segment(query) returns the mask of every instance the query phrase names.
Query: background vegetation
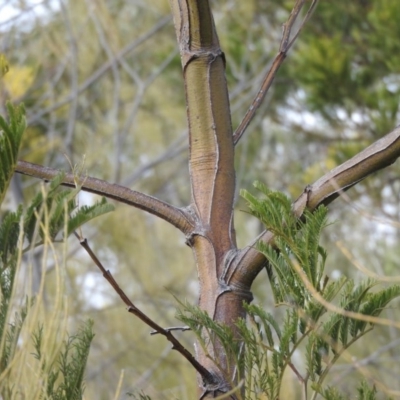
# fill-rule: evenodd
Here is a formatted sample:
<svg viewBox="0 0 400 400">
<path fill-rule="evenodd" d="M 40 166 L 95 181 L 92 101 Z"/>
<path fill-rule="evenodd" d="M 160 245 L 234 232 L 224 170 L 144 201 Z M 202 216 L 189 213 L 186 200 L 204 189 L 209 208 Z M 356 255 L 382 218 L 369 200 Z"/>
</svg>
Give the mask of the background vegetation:
<svg viewBox="0 0 400 400">
<path fill-rule="evenodd" d="M 34 2 L 6 1 L 0 14 L 10 5 L 19 11 L 0 22 L 0 50 L 9 60 L 10 70 L 1 81 L 0 114 L 5 115 L 5 101 L 24 102 L 27 112 L 28 127 L 23 140 L 19 158 L 68 171 L 78 165 L 90 175 L 132 187 L 177 205 L 187 204 L 190 198 L 187 162 L 185 106 L 179 56 L 168 1 L 158 0 L 153 2 L 104 0 Z M 250 127 L 251 131 L 238 147 L 237 187 L 249 189 L 256 179 L 296 199 L 306 185 L 328 170 L 344 161 L 393 128 L 399 117 L 400 3 L 390 0 L 322 1 L 278 75 L 265 103 Z M 149 328 L 129 315 L 75 239 L 70 238 L 65 265 L 65 291 L 68 301 L 68 325 L 73 329 L 89 317 L 94 320 L 95 336 L 88 361 L 86 397 L 112 399 L 122 378 L 122 394 L 143 389 L 155 399 L 190 398 L 195 389 L 195 375 L 180 356 L 172 352 L 163 338 L 149 335 Z M 165 223 L 124 205 L 116 204 L 116 211 L 84 226 L 83 232 L 106 267 L 110 269 L 132 300 L 163 326 L 175 325 L 176 297 L 195 303 L 197 296 L 197 281 L 190 250 L 177 232 Z M 324 244 L 330 255 L 327 267 L 334 276 L 346 275 L 359 280 L 360 268 L 387 281 L 396 281 L 399 237 L 399 165 L 395 165 L 368 179 L 332 205 L 330 219 L 336 222 L 325 230 Z M 293 1 L 229 0 L 213 4 L 221 45 L 226 55 L 234 127 L 239 123 L 279 46 L 281 27 L 293 5 Z M 399 391 L 398 330 L 377 327 L 372 340 L 364 340 L 343 363 L 335 367 L 331 383 L 347 391 L 366 369 L 387 387 Z M 1 211 L 13 210 L 18 203 L 28 204 L 37 192 L 37 181 L 16 176 Z M 32 268 L 32 293 L 38 292 L 42 272 L 47 277 L 43 303 L 51 311 L 56 290 L 56 266 L 50 261 L 42 268 Z M 246 244 L 261 228 L 261 224 L 245 212 L 245 203 L 238 198 L 235 215 L 239 246 Z M 261 274 L 254 287 L 256 302 L 277 314 L 265 275 Z M 94 204 L 96 196 L 81 193 L 79 204 Z M 394 302 L 385 317 L 399 321 L 397 308 Z M 296 398 L 296 384 L 288 384 L 285 396 Z M 189 348 L 195 337 L 191 332 L 180 334 Z M 40 262 L 43 252 L 37 252 L 30 263 Z"/>
</svg>

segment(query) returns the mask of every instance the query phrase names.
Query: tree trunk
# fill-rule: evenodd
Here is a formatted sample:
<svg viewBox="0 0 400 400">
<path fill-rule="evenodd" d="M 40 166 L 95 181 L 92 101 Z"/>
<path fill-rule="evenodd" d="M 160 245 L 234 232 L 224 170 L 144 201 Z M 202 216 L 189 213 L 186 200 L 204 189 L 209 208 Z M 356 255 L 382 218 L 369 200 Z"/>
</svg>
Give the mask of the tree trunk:
<svg viewBox="0 0 400 400">
<path fill-rule="evenodd" d="M 191 203 L 190 207 L 197 225 L 186 241 L 193 251 L 199 278 L 200 288 L 199 306 L 215 320 L 232 327 L 239 317 L 244 317 L 243 302 L 251 297 L 248 288 L 237 288 L 230 279 L 229 262 L 236 251 L 236 243 L 233 225 L 233 208 L 235 189 L 234 148 L 229 101 L 225 72 L 225 59 L 220 47 L 208 1 L 202 0 L 180 0 L 172 2 L 175 25 L 181 56 L 186 95 L 190 153 L 189 162 L 191 181 Z M 207 382 L 199 382 L 204 397 L 208 391 L 211 398 L 228 390 L 235 381 L 235 370 L 233 360 L 229 360 L 218 342 L 211 338 L 212 343 L 207 350 L 208 355 L 197 345 L 197 359 L 216 377 L 210 388 Z M 219 368 L 211 359 L 218 360 Z"/>
</svg>

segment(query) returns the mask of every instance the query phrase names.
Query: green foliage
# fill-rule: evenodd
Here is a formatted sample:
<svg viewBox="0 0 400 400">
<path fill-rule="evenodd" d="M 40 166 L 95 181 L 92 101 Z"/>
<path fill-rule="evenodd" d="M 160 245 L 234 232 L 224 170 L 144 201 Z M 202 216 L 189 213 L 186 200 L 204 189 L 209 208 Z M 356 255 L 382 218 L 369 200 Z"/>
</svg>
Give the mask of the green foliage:
<svg viewBox="0 0 400 400">
<path fill-rule="evenodd" d="M 101 201 L 96 203 L 91 206 L 82 206 L 75 212 L 73 216 L 69 218 L 67 228 L 67 234 L 69 235 L 80 227 L 84 224 L 97 217 L 114 210 L 114 206 L 106 201 L 108 200 L 103 197 Z"/>
<path fill-rule="evenodd" d="M 64 232 L 64 239 L 83 224 L 100 215 L 110 211 L 114 208 L 103 200 L 92 206 L 76 207 L 75 198 L 79 190 L 61 190 L 61 185 L 64 175 L 60 173 L 47 187 L 43 186 L 41 192 L 35 196 L 25 212 L 20 205 L 15 212 L 5 213 L 0 222 L 0 394 L 3 399 L 12 400 L 24 392 L 12 378 L 20 374 L 18 360 L 19 343 L 24 341 L 23 328 L 30 330 L 26 325 L 27 318 L 38 311 L 32 311 L 35 299 L 26 297 L 21 307 L 15 303 L 14 294 L 16 287 L 18 267 L 21 263 L 24 243 L 28 242 L 31 249 L 37 245 L 54 241 L 60 232 Z M 92 329 L 93 322 L 88 321 L 77 334 L 69 337 L 54 355 L 45 338 L 46 327 L 39 325 L 31 336 L 34 349 L 33 356 L 37 361 L 37 372 L 41 371 L 38 381 L 43 383 L 39 398 L 59 400 L 81 400 L 85 386 L 83 379 L 91 342 L 94 336 Z M 24 106 L 14 107 L 8 104 L 9 124 L 0 116 L 1 135 L 0 140 L 0 200 L 3 200 L 17 162 L 17 155 L 25 125 Z"/>
<path fill-rule="evenodd" d="M 44 392 L 47 398 L 55 400 L 78 400 L 82 399 L 84 388 L 84 374 L 91 344 L 94 334 L 92 330 L 93 322 L 89 319 L 80 329 L 76 335 L 68 337 L 62 349 L 54 361 L 49 362 L 46 350 L 43 345 L 43 326 L 39 326 L 37 330 L 33 335 L 34 347 L 35 351 L 33 355 L 40 363 L 44 380 L 47 383 Z"/>
<path fill-rule="evenodd" d="M 369 387 L 365 380 L 362 380 L 359 385 L 357 389 L 357 400 L 376 400 L 377 391 L 375 386 Z M 322 395 L 323 398 L 331 400 L 345 400 L 349 398 L 340 393 L 336 388 L 332 386 L 328 386 L 327 388 L 323 390 Z"/>
<path fill-rule="evenodd" d="M 75 201 L 76 196 L 80 189 L 68 190 L 59 190 L 64 177 L 64 173 L 60 173 L 50 184 L 47 190 L 43 190 L 35 196 L 27 210 L 24 224 L 26 237 L 30 244 L 35 236 L 35 227 L 39 225 L 37 223 L 39 219 L 43 223 L 39 226 L 46 226 L 46 230 L 40 229 L 39 233 L 42 240 L 45 234 L 50 236 L 50 238 L 54 240 L 59 232 L 66 226 L 66 237 L 72 233 L 85 223 L 96 217 L 111 211 L 114 209 L 113 205 L 106 202 L 105 198 L 92 206 L 85 206 L 78 208 Z M 42 210 L 41 214 L 37 210 Z"/>
<path fill-rule="evenodd" d="M 17 157 L 23 134 L 25 130 L 26 124 L 24 106 L 22 105 L 18 106 L 14 106 L 8 103 L 7 108 L 9 116 L 9 123 L 0 115 L 0 158 L 1 162 L 0 177 L 0 204 L 2 203 L 7 189 L 14 171 L 17 161 Z"/>
<path fill-rule="evenodd" d="M 151 400 L 151 397 L 150 397 L 142 392 L 140 393 L 127 393 L 128 397 L 131 397 L 136 400 Z"/>
<path fill-rule="evenodd" d="M 358 400 L 375 400 L 377 391 L 374 385 L 372 388 L 369 387 L 365 381 L 364 379 L 357 390 L 358 394 Z"/>
<path fill-rule="evenodd" d="M 6 213 L 0 225 L 0 336 L 1 340 L 0 345 L 0 372 L 5 371 L 9 366 L 13 359 L 19 335 L 27 313 L 29 300 L 26 300 L 26 305 L 16 312 L 12 322 L 9 321 L 9 316 L 11 312 L 11 302 L 15 281 L 18 257 L 18 247 L 22 207 L 19 207 L 17 211 Z M 17 107 L 7 104 L 10 122 L 8 123 L 0 115 L 0 159 L 1 163 L 0 168 L 0 205 L 3 200 L 11 179 L 17 160 L 17 156 L 21 140 L 25 127 L 25 119 L 23 106 Z"/>
<path fill-rule="evenodd" d="M 0 372 L 3 373 L 11 367 L 15 354 L 18 340 L 29 309 L 32 304 L 32 299 L 30 302 L 27 298 L 24 305 L 20 310 L 15 312 L 13 320 L 9 323 L 8 312 L 11 301 L 11 291 L 8 295 L 2 292 L 2 300 L 0 306 L 1 309 L 0 314 L 0 333 L 2 348 L 0 363 Z M 11 394 L 12 390 L 4 378 L 5 383 L 0 385 L 0 393 L 6 393 Z"/>
<path fill-rule="evenodd" d="M 178 318 L 190 327 L 200 339 L 201 345 L 206 349 L 207 341 L 211 340 L 213 344 L 220 343 L 228 356 L 237 361 L 239 374 L 243 374 L 246 384 L 246 399 L 258 398 L 262 394 L 269 399 L 280 398 L 285 371 L 291 369 L 312 400 L 320 397 L 331 400 L 347 398 L 334 387 L 324 387 L 325 381 L 332 367 L 348 348 L 373 328 L 373 323 L 348 316 L 347 312 L 374 317 L 378 317 L 390 301 L 400 296 L 400 286 L 396 285 L 377 290 L 377 281 L 368 279 L 358 284 L 344 277 L 332 282 L 325 274 L 326 253 L 319 243 L 322 231 L 327 226 L 326 207 L 320 207 L 313 213 L 306 211 L 304 220 L 300 220 L 292 213 L 291 202 L 284 194 L 270 191 L 262 184 L 256 182 L 256 186 L 265 196 L 260 199 L 243 190 L 242 195 L 248 202 L 250 212 L 262 221 L 266 228 L 275 234 L 273 245 L 257 244 L 258 250 L 263 253 L 268 261 L 268 275 L 276 305 L 286 309 L 282 318 L 275 317 L 258 305 L 245 305 L 248 315 L 248 321 L 240 320 L 237 325 L 239 334 L 235 335 L 230 329 L 212 320 L 206 313 L 191 305 L 181 304 L 183 310 L 178 312 Z M 360 398 L 375 399 L 376 388 L 370 389 L 362 381 L 358 390 Z M 293 356 L 296 351 L 302 351 L 307 371 L 302 373 Z M 339 311 L 326 305 L 335 301 L 339 306 Z"/>
<path fill-rule="evenodd" d="M 371 132 L 380 135 L 393 128 L 397 119 L 399 89 L 398 85 L 397 68 L 399 61 L 399 44 L 398 40 L 399 28 L 393 15 L 397 15 L 400 11 L 399 3 L 388 0 L 378 1 L 367 1 L 347 3 L 339 2 L 320 2 L 312 21 L 303 34 L 294 61 L 289 67 L 304 92 L 309 107 L 322 113 L 324 117 L 333 124 L 338 123 L 335 111 L 340 109 L 350 116 L 352 112 L 358 112 L 371 122 Z"/>
<path fill-rule="evenodd" d="M 202 310 L 198 307 L 188 303 L 184 303 L 180 302 L 182 309 L 177 311 L 177 318 L 192 329 L 198 338 L 200 344 L 205 352 L 206 352 L 211 341 L 212 345 L 221 344 L 227 357 L 235 360 L 235 365 L 231 366 L 233 369 L 239 361 L 241 350 L 241 343 L 235 339 L 233 331 L 228 327 L 222 324 L 220 324 L 209 316 L 206 311 Z M 215 361 L 218 366 L 218 360 L 215 360 Z"/>
<path fill-rule="evenodd" d="M 9 65 L 7 60 L 4 54 L 0 53 L 0 78 L 2 78 L 9 70 Z"/>
</svg>

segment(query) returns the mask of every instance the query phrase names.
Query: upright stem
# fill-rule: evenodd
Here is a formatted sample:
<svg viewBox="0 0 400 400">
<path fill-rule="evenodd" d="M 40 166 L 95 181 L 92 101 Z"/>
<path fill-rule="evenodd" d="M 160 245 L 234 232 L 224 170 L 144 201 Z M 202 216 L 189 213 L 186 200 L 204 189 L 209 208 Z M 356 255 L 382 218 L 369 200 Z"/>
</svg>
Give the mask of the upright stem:
<svg viewBox="0 0 400 400">
<path fill-rule="evenodd" d="M 229 102 L 225 72 L 225 58 L 220 48 L 208 0 L 176 0 L 171 2 L 178 41 L 180 49 L 186 94 L 190 152 L 189 158 L 192 198 L 191 208 L 195 216 L 197 224 L 187 242 L 193 250 L 199 276 L 200 290 L 199 306 L 215 319 L 233 327 L 238 318 L 244 315 L 243 302 L 248 292 L 235 290 L 226 278 L 226 269 L 230 259 L 229 254 L 235 254 L 236 244 L 233 227 L 233 208 L 235 188 L 234 149 Z M 216 376 L 218 384 L 210 387 L 200 381 L 203 392 L 202 398 L 228 391 L 235 380 L 235 366 L 227 357 L 220 343 L 209 338 L 212 343 L 207 350 L 208 354 L 218 362 L 219 368 L 199 347 L 197 355 L 200 362 L 204 365 Z"/>
</svg>

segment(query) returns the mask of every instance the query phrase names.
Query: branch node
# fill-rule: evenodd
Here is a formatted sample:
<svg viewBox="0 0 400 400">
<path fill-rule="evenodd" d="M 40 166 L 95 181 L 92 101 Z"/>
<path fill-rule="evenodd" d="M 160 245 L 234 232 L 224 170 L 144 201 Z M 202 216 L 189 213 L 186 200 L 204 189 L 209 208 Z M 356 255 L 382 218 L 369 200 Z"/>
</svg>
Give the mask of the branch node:
<svg viewBox="0 0 400 400">
<path fill-rule="evenodd" d="M 168 332 L 175 331 L 180 331 L 182 332 L 187 331 L 192 329 L 188 326 L 183 326 L 181 327 L 170 327 L 164 328 L 164 331 Z M 150 332 L 150 335 L 155 335 L 160 333 L 160 332 L 155 330 Z"/>
</svg>

